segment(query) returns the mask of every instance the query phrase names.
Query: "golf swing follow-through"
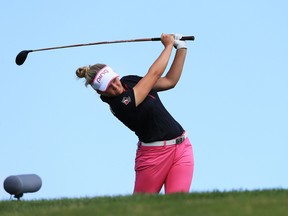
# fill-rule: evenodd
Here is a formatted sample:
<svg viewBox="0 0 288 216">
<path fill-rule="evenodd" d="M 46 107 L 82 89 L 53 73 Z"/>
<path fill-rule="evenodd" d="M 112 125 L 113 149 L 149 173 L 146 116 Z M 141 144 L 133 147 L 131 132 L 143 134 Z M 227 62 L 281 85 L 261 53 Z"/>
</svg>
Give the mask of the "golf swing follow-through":
<svg viewBox="0 0 288 216">
<path fill-rule="evenodd" d="M 149 68 L 145 76 L 142 77 L 134 75 L 125 76 L 120 79 L 118 74 L 109 66 L 105 64 L 95 64 L 91 66 L 85 66 L 77 69 L 76 74 L 79 78 L 86 78 L 85 86 L 89 85 L 99 94 L 102 101 L 108 104 L 114 116 L 138 136 L 138 145 L 135 162 L 135 178 L 134 193 L 159 193 L 164 184 L 165 194 L 183 192 L 189 192 L 192 180 L 194 167 L 194 159 L 192 147 L 188 137 L 188 133 L 183 128 L 171 115 L 166 109 L 159 98 L 158 92 L 168 90 L 176 86 L 181 76 L 187 52 L 187 44 L 185 40 L 180 40 L 182 35 L 176 34 L 161 34 L 161 41 L 164 48 L 158 57 Z M 166 74 L 162 76 L 168 64 L 172 51 L 174 46 L 176 50 L 174 59 Z M 185 105 L 181 103 L 176 104 L 180 108 Z"/>
<path fill-rule="evenodd" d="M 108 104 L 113 115 L 132 131 L 135 133 L 138 138 L 137 149 L 135 161 L 135 178 L 134 193 L 159 193 L 163 185 L 166 194 L 182 192 L 188 193 L 191 185 L 194 168 L 194 159 L 192 147 L 186 130 L 175 120 L 162 103 L 157 92 L 165 91 L 174 88 L 180 79 L 182 73 L 187 52 L 187 40 L 194 40 L 194 36 L 183 36 L 179 34 L 161 34 L 160 38 L 147 38 L 130 40 L 112 41 L 73 45 L 32 50 L 24 50 L 17 55 L 16 62 L 18 65 L 22 65 L 30 52 L 49 50 L 81 46 L 115 43 L 130 42 L 153 41 L 161 41 L 164 47 L 159 55 L 149 68 L 144 76 L 130 75 L 121 77 L 108 65 L 102 63 L 81 67 L 76 70 L 76 74 L 78 78 L 84 78 L 86 86 L 90 85 L 100 96 L 101 100 Z M 169 62 L 174 47 L 176 50 L 175 55 L 170 67 L 165 75 L 164 73 Z M 186 104 L 176 103 L 180 110 Z"/>
</svg>

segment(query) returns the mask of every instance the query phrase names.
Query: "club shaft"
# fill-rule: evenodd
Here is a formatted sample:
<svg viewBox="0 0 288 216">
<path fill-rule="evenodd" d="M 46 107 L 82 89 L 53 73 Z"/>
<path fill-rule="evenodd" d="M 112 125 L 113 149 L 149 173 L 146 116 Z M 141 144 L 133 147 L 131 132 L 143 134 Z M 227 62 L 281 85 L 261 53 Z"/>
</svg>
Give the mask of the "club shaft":
<svg viewBox="0 0 288 216">
<path fill-rule="evenodd" d="M 142 38 L 138 39 L 122 40 L 106 41 L 98 42 L 86 43 L 82 44 L 78 44 L 62 46 L 57 46 L 53 47 L 45 48 L 30 50 L 30 52 L 34 52 L 41 51 L 57 49 L 70 48 L 74 47 L 87 46 L 97 45 L 106 44 L 120 43 L 135 42 L 155 41 L 159 41 L 162 39 L 159 37 L 155 38 Z M 184 36 L 180 39 L 183 40 L 194 40 L 194 36 Z"/>
</svg>

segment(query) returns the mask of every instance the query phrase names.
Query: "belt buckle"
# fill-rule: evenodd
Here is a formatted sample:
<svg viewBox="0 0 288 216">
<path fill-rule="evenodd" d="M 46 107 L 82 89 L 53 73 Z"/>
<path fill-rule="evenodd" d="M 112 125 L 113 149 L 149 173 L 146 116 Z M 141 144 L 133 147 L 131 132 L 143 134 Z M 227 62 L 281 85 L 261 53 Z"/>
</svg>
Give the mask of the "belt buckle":
<svg viewBox="0 0 288 216">
<path fill-rule="evenodd" d="M 186 138 L 182 137 L 180 137 L 176 139 L 176 144 L 181 144 L 184 140 Z"/>
</svg>

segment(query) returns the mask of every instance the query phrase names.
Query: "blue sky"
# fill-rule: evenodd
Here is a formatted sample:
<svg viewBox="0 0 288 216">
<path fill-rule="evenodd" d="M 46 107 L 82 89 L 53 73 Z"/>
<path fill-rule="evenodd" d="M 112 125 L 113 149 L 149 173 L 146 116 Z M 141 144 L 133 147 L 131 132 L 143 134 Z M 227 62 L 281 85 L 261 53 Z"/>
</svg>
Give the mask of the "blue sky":
<svg viewBox="0 0 288 216">
<path fill-rule="evenodd" d="M 1 1 L 0 14 L 2 30 L 1 39 L 1 78 L 0 93 L 1 103 L 0 126 L 0 178 L 2 182 L 10 175 L 34 173 L 42 177 L 43 185 L 39 192 L 25 195 L 25 199 L 31 199 L 117 195 L 128 195 L 132 193 L 134 184 L 134 165 L 137 137 L 111 114 L 108 107 L 90 87 L 85 88 L 84 83 L 75 77 L 75 70 L 81 66 L 98 63 L 106 63 L 122 76 L 130 74 L 144 75 L 163 48 L 160 42 L 131 43 L 94 46 L 30 53 L 25 63 L 21 66 L 15 65 L 15 57 L 22 50 L 101 41 L 154 37 L 158 37 L 163 33 L 180 33 L 184 35 L 195 35 L 196 40 L 188 43 L 188 52 L 182 77 L 176 88 L 160 94 L 162 101 L 170 112 L 185 128 L 193 145 L 195 157 L 195 169 L 191 192 L 218 190 L 284 188 L 288 188 L 288 132 L 288 45 L 287 41 L 288 35 L 288 4 L 286 0 L 197 1 L 185 0 L 177 2 L 168 0 L 164 1 L 94 1 L 90 0 L 74 1 L 34 1 L 30 0 L 22 1 Z M 9 195 L 0 186 L 0 199 L 8 199 Z"/>
</svg>

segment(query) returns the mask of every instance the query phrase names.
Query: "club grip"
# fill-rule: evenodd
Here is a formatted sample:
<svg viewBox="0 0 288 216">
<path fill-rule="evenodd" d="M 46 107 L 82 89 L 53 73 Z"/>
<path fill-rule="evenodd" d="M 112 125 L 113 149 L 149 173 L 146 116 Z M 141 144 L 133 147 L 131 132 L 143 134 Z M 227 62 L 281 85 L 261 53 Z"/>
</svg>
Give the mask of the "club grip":
<svg viewBox="0 0 288 216">
<path fill-rule="evenodd" d="M 181 36 L 183 37 L 179 40 L 190 40 L 194 41 L 195 39 L 195 37 L 193 36 Z M 151 38 L 151 41 L 159 41 L 162 39 L 158 37 L 159 38 Z"/>
<path fill-rule="evenodd" d="M 183 37 L 179 40 L 190 40 L 194 41 L 195 39 L 195 37 L 193 36 L 181 36 Z"/>
</svg>

